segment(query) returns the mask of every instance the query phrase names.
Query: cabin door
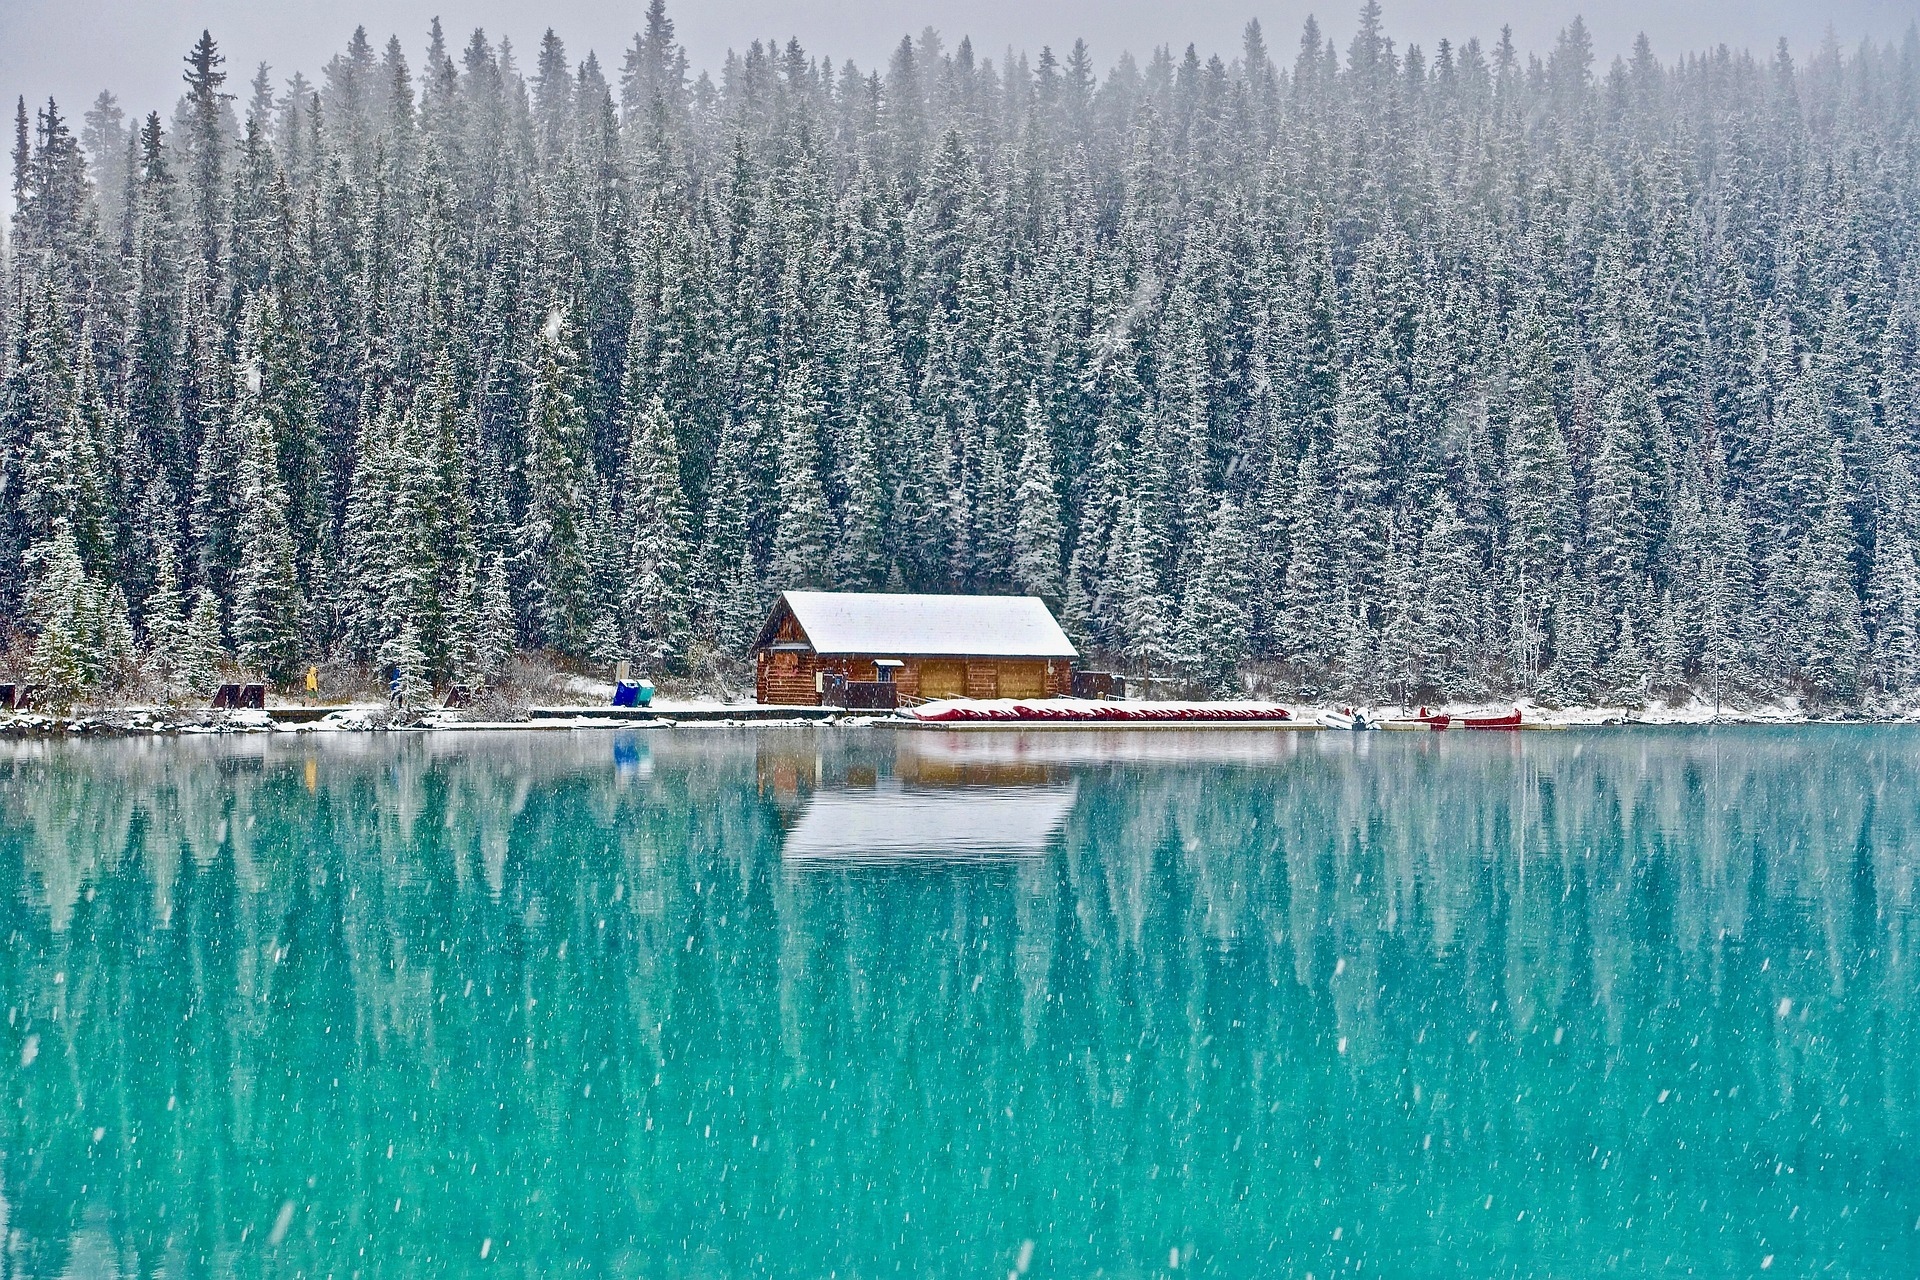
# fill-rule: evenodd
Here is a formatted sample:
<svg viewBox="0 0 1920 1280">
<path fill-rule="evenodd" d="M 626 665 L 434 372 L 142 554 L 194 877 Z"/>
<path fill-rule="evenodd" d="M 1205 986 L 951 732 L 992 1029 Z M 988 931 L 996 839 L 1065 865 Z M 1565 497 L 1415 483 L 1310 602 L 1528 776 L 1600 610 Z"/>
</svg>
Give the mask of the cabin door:
<svg viewBox="0 0 1920 1280">
<path fill-rule="evenodd" d="M 958 660 L 923 660 L 919 665 L 919 696 L 928 699 L 940 699 L 964 697 L 966 693 L 966 662 Z"/>
<path fill-rule="evenodd" d="M 1001 698 L 1018 699 L 1033 699 L 1046 697 L 1046 664 L 1042 662 L 1003 662 L 998 665 L 998 693 Z"/>
</svg>

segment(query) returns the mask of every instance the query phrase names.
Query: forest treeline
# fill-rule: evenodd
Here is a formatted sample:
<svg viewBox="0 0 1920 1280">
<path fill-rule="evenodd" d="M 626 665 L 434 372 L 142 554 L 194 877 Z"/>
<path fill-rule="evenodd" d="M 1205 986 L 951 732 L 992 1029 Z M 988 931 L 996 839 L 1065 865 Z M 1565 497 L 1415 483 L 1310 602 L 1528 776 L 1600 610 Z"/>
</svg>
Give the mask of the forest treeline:
<svg viewBox="0 0 1920 1280">
<path fill-rule="evenodd" d="M 0 604 L 22 672 L 51 689 L 192 693 L 226 661 L 283 682 L 317 659 L 399 666 L 410 682 L 488 678 L 519 648 L 699 675 L 736 664 L 775 592 L 793 587 L 1040 592 L 1092 654 L 1219 688 L 1393 699 L 1514 696 L 1634 705 L 1659 696 L 1892 700 L 1920 685 L 1920 42 L 1658 59 L 1646 41 L 1603 68 L 1577 20 L 1542 57 L 1500 42 L 1399 47 L 1369 0 L 1344 54 L 1309 20 L 1292 59 L 1271 53 L 1256 22 L 1231 60 L 1163 49 L 1098 74 L 1088 47 L 990 58 L 928 30 L 873 70 L 759 42 L 695 76 L 658 0 L 618 63 L 575 57 L 552 31 L 528 56 L 478 30 L 460 46 L 435 24 L 417 66 L 397 37 L 379 49 L 360 30 L 314 81 L 262 67 L 242 85 L 209 34 L 188 52 L 179 104 L 140 118 L 104 92 L 76 122 L 56 103 L 17 106 L 0 393 Z"/>
</svg>

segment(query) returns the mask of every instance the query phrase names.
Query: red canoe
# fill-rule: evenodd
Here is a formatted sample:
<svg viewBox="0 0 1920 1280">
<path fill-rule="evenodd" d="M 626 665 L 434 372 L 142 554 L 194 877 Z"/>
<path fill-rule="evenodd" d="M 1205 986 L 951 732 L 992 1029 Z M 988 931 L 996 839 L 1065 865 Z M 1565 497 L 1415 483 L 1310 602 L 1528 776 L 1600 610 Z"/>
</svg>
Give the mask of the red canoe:
<svg viewBox="0 0 1920 1280">
<path fill-rule="evenodd" d="M 1027 702 L 1018 701 L 978 706 L 950 705 L 912 710 L 909 715 L 920 722 L 949 724 L 986 722 L 1111 724 L 1118 723 L 1164 723 L 1279 722 L 1291 719 L 1289 710 L 1275 705 L 1230 704 L 1211 707 L 1203 704 L 1095 703 L 1060 700 Z"/>
<path fill-rule="evenodd" d="M 1509 713 L 1491 716 L 1465 716 L 1457 717 L 1446 714 L 1429 712 L 1425 707 L 1421 707 L 1418 714 L 1411 718 L 1412 722 L 1423 724 L 1436 731 L 1445 730 L 1451 727 L 1486 730 L 1520 728 L 1522 721 L 1522 714 L 1518 708 Z"/>
</svg>

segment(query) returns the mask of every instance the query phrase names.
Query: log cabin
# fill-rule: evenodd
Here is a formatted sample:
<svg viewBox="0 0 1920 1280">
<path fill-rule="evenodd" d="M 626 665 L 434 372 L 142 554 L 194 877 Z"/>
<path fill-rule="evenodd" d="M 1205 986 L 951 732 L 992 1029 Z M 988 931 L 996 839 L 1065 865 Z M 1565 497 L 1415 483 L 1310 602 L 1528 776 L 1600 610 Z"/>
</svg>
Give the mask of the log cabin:
<svg viewBox="0 0 1920 1280">
<path fill-rule="evenodd" d="M 1075 648 L 1042 600 L 1036 597 L 790 591 L 777 599 L 754 644 L 757 700 L 762 704 L 820 705 L 830 675 L 852 682 L 893 681 L 900 696 L 920 699 L 1069 697 Z"/>
</svg>

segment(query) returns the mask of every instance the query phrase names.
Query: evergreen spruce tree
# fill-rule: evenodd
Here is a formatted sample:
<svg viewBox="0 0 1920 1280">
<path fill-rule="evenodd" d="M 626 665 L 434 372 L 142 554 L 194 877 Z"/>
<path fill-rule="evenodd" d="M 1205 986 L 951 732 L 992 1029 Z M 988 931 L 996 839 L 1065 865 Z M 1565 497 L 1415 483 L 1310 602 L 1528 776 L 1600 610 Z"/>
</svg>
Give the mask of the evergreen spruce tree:
<svg viewBox="0 0 1920 1280">
<path fill-rule="evenodd" d="M 1672 698 L 1685 692 L 1689 644 L 1688 627 L 1673 593 L 1670 588 L 1660 599 L 1649 651 L 1649 683 L 1651 688 Z M 1721 706 L 1730 687 L 1726 680 L 1713 677 L 1725 674 L 1702 667 L 1702 674 L 1706 682 L 1705 693 L 1712 698 L 1717 707 Z"/>
<path fill-rule="evenodd" d="M 835 585 L 844 590 L 876 590 L 886 582 L 890 562 L 886 536 L 887 518 L 886 493 L 879 455 L 877 412 L 872 406 L 864 406 L 856 413 L 842 456 L 839 488 L 846 495 L 841 514 L 841 534 L 833 553 Z"/>
<path fill-rule="evenodd" d="M 76 369 L 69 373 L 65 337 L 55 298 L 48 292 L 34 313 L 36 323 L 27 340 L 32 364 L 26 374 L 33 400 L 23 409 L 31 430 L 21 463 L 29 536 L 39 540 L 63 524 L 75 541 L 84 562 L 96 575 L 108 569 L 110 549 L 109 497 L 102 466 L 108 428 L 108 412 L 94 365 L 90 325 L 82 328 Z"/>
<path fill-rule="evenodd" d="M 1420 546 L 1415 578 L 1419 594 L 1418 621 L 1414 629 L 1420 640 L 1426 681 L 1444 698 L 1473 697 L 1483 693 L 1481 638 L 1477 625 L 1479 618 L 1480 574 L 1464 524 L 1450 498 L 1444 492 L 1437 497 Z"/>
<path fill-rule="evenodd" d="M 247 437 L 240 497 L 239 560 L 235 577 L 233 635 L 239 660 L 276 684 L 291 681 L 301 657 L 301 602 L 293 539 L 286 515 L 287 502 L 270 422 L 255 410 L 252 419 L 241 426 Z M 256 387 L 242 403 L 242 413 L 252 410 Z"/>
<path fill-rule="evenodd" d="M 1317 450 L 1310 445 L 1299 465 L 1294 484 L 1293 525 L 1289 539 L 1291 551 L 1287 565 L 1279 637 L 1281 656 L 1300 671 L 1305 692 L 1314 674 L 1339 654 L 1339 639 L 1346 619 L 1339 606 L 1339 559 L 1331 528 L 1332 508 L 1319 468 Z"/>
<path fill-rule="evenodd" d="M 222 88 L 228 76 L 220 69 L 225 61 L 210 33 L 204 30 L 186 57 L 185 133 L 182 139 L 189 159 L 188 169 L 192 227 L 201 261 L 198 265 L 211 278 L 217 278 L 226 242 L 223 204 L 226 193 L 223 175 L 232 140 L 225 131 Z"/>
<path fill-rule="evenodd" d="M 1897 694 L 1913 688 L 1920 679 L 1920 567 L 1916 564 L 1907 521 L 1912 502 L 1911 474 L 1904 459 L 1895 458 L 1881 462 L 1885 493 L 1875 517 L 1872 567 L 1867 579 L 1866 618 L 1872 638 L 1870 660 L 1874 686 L 1883 694 Z"/>
<path fill-rule="evenodd" d="M 1645 707 L 1652 677 L 1652 664 L 1643 641 L 1638 620 L 1648 613 L 1636 598 L 1618 613 L 1615 633 L 1611 642 L 1611 650 L 1603 665 L 1598 686 L 1600 696 L 1609 704 L 1631 709 Z"/>
<path fill-rule="evenodd" d="M 1825 495 L 1814 526 L 1804 541 L 1794 571 L 1802 585 L 1800 591 L 1806 601 L 1805 614 L 1796 627 L 1800 667 L 1811 690 L 1821 699 L 1837 701 L 1851 698 L 1857 691 L 1861 662 L 1867 651 L 1860 601 L 1850 579 L 1851 528 L 1846 509 L 1846 480 L 1841 448 L 1836 441 L 1830 459 Z"/>
<path fill-rule="evenodd" d="M 396 457 L 400 444 L 400 423 L 390 402 L 371 415 L 364 415 L 355 442 L 355 456 L 343 529 L 345 564 L 341 575 L 346 585 L 347 636 L 355 654 L 363 660 L 373 660 L 396 627 L 406 601 L 394 589 L 398 545 L 413 534 L 409 522 L 418 520 L 421 513 L 405 508 L 395 511 L 403 496 Z"/>
<path fill-rule="evenodd" d="M 1333 686 L 1348 698 L 1364 702 L 1375 701 L 1384 694 L 1377 632 L 1372 623 L 1371 610 L 1366 600 L 1357 599 L 1352 582 L 1342 581 L 1338 589 L 1335 638 L 1339 648 L 1336 669 L 1329 673 Z"/>
<path fill-rule="evenodd" d="M 966 415 L 969 445 L 975 467 L 969 474 L 974 486 L 967 508 L 971 517 L 965 542 L 969 554 L 956 562 L 956 577 L 973 590 L 1003 593 L 1011 580 L 1015 526 L 1012 470 L 998 425 L 992 421 L 979 422 L 971 408 Z"/>
<path fill-rule="evenodd" d="M 1084 642 L 1112 646 L 1121 633 L 1115 574 L 1105 571 L 1121 516 L 1127 483 L 1129 438 L 1136 432 L 1135 414 L 1139 395 L 1138 385 L 1124 361 L 1116 360 L 1105 404 L 1095 430 L 1091 458 L 1084 475 L 1084 489 L 1068 571 L 1065 625 Z"/>
<path fill-rule="evenodd" d="M 593 556 L 598 530 L 593 526 L 599 480 L 593 465 L 588 418 L 581 401 L 582 387 L 566 336 L 563 311 L 555 306 L 532 344 L 534 369 L 526 429 L 527 510 L 519 534 L 520 557 L 532 596 L 532 615 L 545 642 L 565 652 L 582 653 L 589 631 L 606 603 L 593 598 Z"/>
<path fill-rule="evenodd" d="M 1427 683 L 1426 657 L 1435 646 L 1424 630 L 1426 619 L 1420 588 L 1414 577 L 1418 565 L 1417 544 L 1401 528 L 1393 527 L 1389 529 L 1385 560 L 1381 573 L 1382 603 L 1378 642 L 1381 681 L 1388 692 L 1400 705 L 1410 705 Z"/>
<path fill-rule="evenodd" d="M 1165 554 L 1165 537 L 1155 526 L 1144 505 L 1130 498 L 1124 505 L 1124 515 L 1116 530 L 1120 584 L 1120 609 L 1128 656 L 1138 663 L 1144 679 L 1150 682 L 1156 669 L 1164 679 L 1178 652 L 1160 565 Z M 1151 683 L 1145 685 L 1150 696 Z"/>
<path fill-rule="evenodd" d="M 161 698 L 168 702 L 178 701 L 186 692 L 186 678 L 183 665 L 188 648 L 188 626 L 174 550 L 170 542 L 163 540 L 157 544 L 153 586 L 146 599 L 143 621 L 146 643 L 146 667 L 157 685 Z"/>
<path fill-rule="evenodd" d="M 1551 663 L 1547 671 L 1544 692 L 1562 706 L 1593 703 L 1599 687 L 1596 666 L 1597 647 L 1593 618 L 1592 587 L 1582 576 L 1568 569 L 1558 577 L 1549 620 L 1552 640 Z"/>
<path fill-rule="evenodd" d="M 390 671 L 390 697 L 395 708 L 403 712 L 417 712 L 432 704 L 433 688 L 428 674 L 427 659 L 421 645 L 419 629 L 409 619 L 404 621 L 394 635 L 381 650 L 381 664 Z"/>
<path fill-rule="evenodd" d="M 193 608 L 186 625 L 185 642 L 180 654 L 177 668 L 182 691 L 188 696 L 205 697 L 211 694 L 218 680 L 220 664 L 226 660 L 227 652 L 222 632 L 220 604 L 210 589 L 202 585 L 195 593 Z"/>
<path fill-rule="evenodd" d="M 119 584 L 113 584 L 100 597 L 98 648 L 99 683 L 110 693 L 121 694 L 130 689 L 137 677 L 139 658 L 136 639 L 125 594 Z"/>
<path fill-rule="evenodd" d="M 1383 437 L 1391 411 L 1380 384 L 1392 374 L 1371 360 L 1343 381 L 1336 401 L 1332 440 L 1327 456 L 1328 478 L 1334 499 L 1336 548 L 1348 583 L 1355 594 L 1355 606 L 1367 612 L 1375 605 L 1382 585 L 1390 510 Z"/>
<path fill-rule="evenodd" d="M 1061 596 L 1062 578 L 1060 554 L 1062 527 L 1050 429 L 1036 397 L 1029 393 L 1023 415 L 1023 444 L 1015 502 L 1017 513 L 1013 539 L 1013 577 L 1015 588 L 1027 594 L 1057 599 Z"/>
<path fill-rule="evenodd" d="M 285 497 L 285 516 L 302 580 L 311 578 L 324 535 L 331 522 L 328 500 L 331 480 L 307 341 L 287 299 L 278 289 L 265 289 L 250 299 L 243 310 L 239 352 L 247 384 L 242 396 L 248 413 L 257 413 L 264 423 L 271 443 L 281 491 Z"/>
<path fill-rule="evenodd" d="M 1508 435 L 1505 503 L 1509 522 L 1508 559 L 1516 593 L 1525 599 L 1542 600 L 1549 598 L 1567 547 L 1574 493 L 1571 459 L 1557 415 L 1558 377 L 1543 319 L 1536 312 L 1523 316 L 1515 340 L 1518 347 L 1513 406 Z"/>
<path fill-rule="evenodd" d="M 628 630 L 624 640 L 634 655 L 659 668 L 675 667 L 683 659 L 688 638 L 686 520 L 680 484 L 680 464 L 674 431 L 663 400 L 657 393 L 630 421 L 623 476 L 623 508 L 621 512 L 621 612 Z"/>
<path fill-rule="evenodd" d="M 64 523 L 56 523 L 49 536 L 29 549 L 26 559 L 29 582 L 25 602 L 25 621 L 35 634 L 27 678 L 39 688 L 43 706 L 66 707 L 91 692 L 96 682 L 92 668 L 97 643 L 98 587 L 87 578 L 74 536 Z"/>
<path fill-rule="evenodd" d="M 184 446 L 179 394 L 181 282 L 175 185 L 158 113 L 149 115 L 138 136 L 137 187 L 130 194 L 130 271 L 132 295 L 127 306 L 125 410 L 129 431 L 149 459 L 164 472 L 176 493 L 190 492 L 192 460 Z"/>
<path fill-rule="evenodd" d="M 452 598 L 446 602 L 445 614 L 447 629 L 444 670 L 450 683 L 474 686 L 484 684 L 479 653 L 481 597 L 478 566 L 469 559 L 458 566 L 452 589 Z"/>
<path fill-rule="evenodd" d="M 1877 537 L 1868 603 L 1873 625 L 1872 664 L 1876 682 L 1883 693 L 1901 693 L 1913 688 L 1920 675 L 1920 639 L 1915 622 L 1920 619 L 1920 570 L 1916 570 L 1912 547 L 1903 530 L 1888 528 Z"/>
<path fill-rule="evenodd" d="M 486 560 L 478 585 L 474 640 L 471 647 L 475 667 L 470 674 L 486 683 L 500 679 L 515 651 L 515 639 L 512 603 L 509 595 L 506 570 L 501 555 L 496 552 Z"/>
<path fill-rule="evenodd" d="M 418 396 L 402 424 L 411 462 L 406 471 L 411 491 L 404 500 L 419 513 L 413 538 L 405 550 L 413 612 L 430 669 L 436 677 L 451 674 L 459 667 L 456 652 L 470 628 L 479 553 L 478 506 L 474 498 L 473 453 L 476 433 L 474 415 L 460 403 L 452 356 L 442 352 L 422 393 Z"/>
<path fill-rule="evenodd" d="M 1182 661 L 1198 682 L 1215 695 L 1231 696 L 1241 692 L 1240 670 L 1250 651 L 1249 601 L 1253 592 L 1248 571 L 1250 556 L 1248 542 L 1240 510 L 1230 497 L 1222 500 L 1205 535 L 1195 574 L 1190 575 L 1183 596 L 1179 618 L 1179 645 Z"/>
<path fill-rule="evenodd" d="M 768 576 L 778 590 L 822 588 L 831 582 L 830 560 L 834 531 L 820 475 L 819 456 L 820 410 L 819 393 L 810 370 L 803 368 L 791 379 L 781 401 L 777 520 Z"/>
<path fill-rule="evenodd" d="M 1249 529 L 1250 551 L 1254 558 L 1251 628 L 1253 652 L 1262 659 L 1278 656 L 1284 604 L 1285 573 L 1290 553 L 1291 505 L 1296 462 L 1289 450 L 1270 439 L 1265 474 L 1258 489 L 1248 497 L 1245 519 Z"/>
<path fill-rule="evenodd" d="M 1749 628 L 1752 614 L 1752 569 L 1746 519 L 1740 510 L 1717 495 L 1708 510 L 1708 572 L 1703 576 L 1699 610 L 1701 642 L 1700 677 L 1703 688 L 1719 706 L 1730 693 L 1743 689 L 1751 680 Z M 1671 614 L 1671 603 L 1663 613 Z"/>
<path fill-rule="evenodd" d="M 1592 461 L 1586 521 L 1590 560 L 1598 593 L 1595 619 L 1596 641 L 1603 650 L 1612 650 L 1621 631 L 1634 625 L 1629 613 L 1637 599 L 1636 590 L 1648 573 L 1646 514 L 1641 495 L 1635 491 L 1633 445 L 1621 395 L 1617 391 L 1606 398 L 1599 448 Z"/>
<path fill-rule="evenodd" d="M 754 434 L 753 425 L 737 418 L 729 422 L 716 457 L 716 473 L 709 483 L 697 581 L 702 607 L 704 642 L 721 654 L 739 653 L 758 627 L 761 586 L 751 539 L 746 444 Z"/>
<path fill-rule="evenodd" d="M 231 601 L 241 553 L 242 486 L 240 479 L 245 474 L 246 428 L 234 422 L 222 407 L 209 404 L 207 418 L 203 422 L 187 522 L 194 549 L 199 579 L 211 588 L 217 601 Z"/>
</svg>

